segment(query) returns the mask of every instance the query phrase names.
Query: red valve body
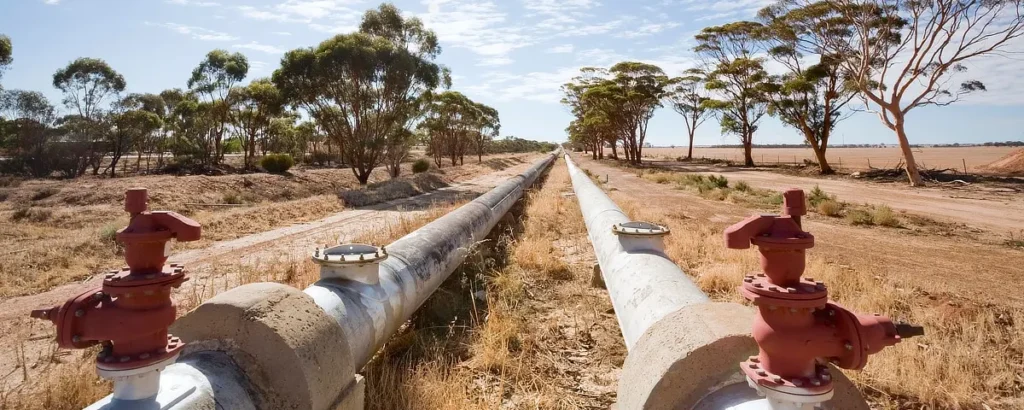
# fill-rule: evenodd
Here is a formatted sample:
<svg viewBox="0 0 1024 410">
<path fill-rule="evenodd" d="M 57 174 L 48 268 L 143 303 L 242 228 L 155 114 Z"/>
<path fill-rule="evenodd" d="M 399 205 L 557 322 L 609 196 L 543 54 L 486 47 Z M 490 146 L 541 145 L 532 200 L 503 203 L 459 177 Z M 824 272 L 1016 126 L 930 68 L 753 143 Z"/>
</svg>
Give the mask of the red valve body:
<svg viewBox="0 0 1024 410">
<path fill-rule="evenodd" d="M 173 264 L 166 266 L 168 243 L 172 238 L 181 241 L 193 241 L 200 239 L 201 229 L 197 222 L 172 212 L 147 212 L 147 191 L 143 189 L 132 189 L 126 192 L 125 209 L 132 215 L 129 225 L 118 232 L 117 238 L 125 246 L 125 257 L 128 267 L 107 274 L 101 287 L 92 289 L 70 299 L 61 306 L 32 312 L 33 317 L 50 320 L 57 326 L 57 344 L 64 348 L 84 348 L 103 343 L 106 347 L 97 358 L 97 366 L 107 369 L 136 369 L 160 362 L 175 355 L 185 345 L 168 333 L 168 328 L 176 319 L 176 308 L 170 296 L 171 288 L 177 288 L 187 279 L 183 266 Z"/>
<path fill-rule="evenodd" d="M 753 216 L 725 230 L 724 236 L 726 247 L 733 249 L 746 249 L 755 244 L 760 252 L 763 273 L 747 275 L 739 291 L 759 308 L 752 334 L 760 349 L 759 355 L 751 358 L 741 365 L 746 375 L 762 386 L 773 388 L 798 388 L 810 392 L 827 392 L 831 390 L 831 377 L 823 361 L 831 361 L 841 368 L 858 369 L 865 367 L 867 356 L 901 341 L 895 325 L 887 317 L 856 314 L 828 300 L 826 284 L 804 277 L 806 250 L 814 246 L 814 237 L 801 229 L 800 218 L 806 211 L 803 192 L 797 189 L 785 192 L 784 216 L 769 215 Z"/>
</svg>

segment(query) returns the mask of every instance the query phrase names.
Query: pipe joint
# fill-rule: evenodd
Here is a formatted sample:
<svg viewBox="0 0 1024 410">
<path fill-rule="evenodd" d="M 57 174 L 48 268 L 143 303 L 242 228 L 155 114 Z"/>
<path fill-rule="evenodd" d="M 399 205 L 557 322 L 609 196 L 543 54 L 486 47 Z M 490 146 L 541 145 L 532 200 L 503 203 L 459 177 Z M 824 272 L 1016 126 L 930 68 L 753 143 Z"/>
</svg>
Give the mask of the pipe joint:
<svg viewBox="0 0 1024 410">
<path fill-rule="evenodd" d="M 832 397 L 832 378 L 826 363 L 830 362 L 841 368 L 857 370 L 866 366 L 868 356 L 897 343 L 903 338 L 924 334 L 921 328 L 908 325 L 897 325 L 885 316 L 857 314 L 829 300 L 826 284 L 804 277 L 806 250 L 814 246 L 814 236 L 802 230 L 800 218 L 807 212 L 803 190 L 793 189 L 784 193 L 783 215 L 756 215 L 726 229 L 724 233 L 725 245 L 731 249 L 746 249 L 753 245 L 759 249 L 763 272 L 747 275 L 738 290 L 759 308 L 753 327 L 753 336 L 759 347 L 759 354 L 740 364 L 751 385 L 771 401 L 805 404 L 823 402 Z"/>
<path fill-rule="evenodd" d="M 47 309 L 33 310 L 31 317 L 52 321 L 57 329 L 56 342 L 62 348 L 81 349 L 100 344 L 105 346 L 97 356 L 96 363 L 99 374 L 115 381 L 115 399 L 136 400 L 143 394 L 156 396 L 156 378 L 146 374 L 159 371 L 173 362 L 185 344 L 167 332 L 169 327 L 175 320 L 177 310 L 170 296 L 171 288 L 177 288 L 188 279 L 183 266 L 176 264 L 164 265 L 169 254 L 169 240 L 176 238 L 180 241 L 195 241 L 201 237 L 201 228 L 197 222 L 172 212 L 148 212 L 148 196 L 145 188 L 137 188 L 126 191 L 125 208 L 132 216 L 130 224 L 118 232 L 117 239 L 124 244 L 127 267 L 108 273 L 104 278 L 102 287 L 91 289 L 68 300 L 63 305 Z"/>
</svg>

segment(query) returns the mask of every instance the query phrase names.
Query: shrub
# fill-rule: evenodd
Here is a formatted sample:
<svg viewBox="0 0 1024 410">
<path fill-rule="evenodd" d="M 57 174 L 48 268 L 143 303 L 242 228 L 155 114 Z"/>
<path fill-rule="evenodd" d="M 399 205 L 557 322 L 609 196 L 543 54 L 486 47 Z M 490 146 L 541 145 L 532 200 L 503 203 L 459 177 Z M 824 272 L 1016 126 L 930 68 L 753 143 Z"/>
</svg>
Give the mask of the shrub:
<svg viewBox="0 0 1024 410">
<path fill-rule="evenodd" d="M 223 199 L 223 203 L 228 204 L 243 204 L 244 200 L 240 194 L 236 192 L 229 192 L 224 194 Z"/>
<path fill-rule="evenodd" d="M 422 158 L 417 160 L 413 163 L 412 168 L 413 173 L 422 173 L 428 171 L 430 167 L 430 162 L 426 159 Z"/>
<path fill-rule="evenodd" d="M 291 155 L 287 154 L 268 154 L 261 159 L 260 164 L 261 167 L 268 172 L 273 173 L 283 173 L 289 170 L 294 165 L 294 161 Z"/>
<path fill-rule="evenodd" d="M 9 219 L 14 222 L 25 220 L 32 222 L 43 222 L 49 219 L 52 215 L 52 211 L 48 209 L 44 209 L 27 207 L 23 207 L 15 210 Z"/>
<path fill-rule="evenodd" d="M 60 190 L 52 187 L 44 188 L 36 192 L 31 196 L 31 200 L 35 201 L 45 199 L 50 197 L 58 193 Z"/>
<path fill-rule="evenodd" d="M 100 241 L 103 243 L 109 244 L 113 246 L 117 245 L 117 236 L 118 226 L 114 224 L 107 224 L 100 229 L 99 236 Z"/>
<path fill-rule="evenodd" d="M 743 181 L 738 181 L 734 186 L 735 190 L 742 192 L 749 192 L 753 189 L 752 188 L 747 182 Z"/>
<path fill-rule="evenodd" d="M 846 218 L 847 221 L 854 225 L 867 225 L 869 226 L 874 224 L 874 220 L 872 214 L 864 210 L 857 209 L 847 213 Z"/>
<path fill-rule="evenodd" d="M 873 223 L 877 225 L 889 227 L 900 227 L 901 224 L 899 219 L 891 208 L 885 205 L 882 205 L 875 209 L 872 216 Z"/>
<path fill-rule="evenodd" d="M 721 175 L 712 175 L 707 177 L 708 182 L 713 186 L 717 188 L 728 188 L 728 179 Z"/>
<path fill-rule="evenodd" d="M 841 215 L 842 208 L 842 204 L 834 200 L 830 199 L 821 201 L 816 207 L 818 212 L 824 215 L 831 217 L 837 217 Z"/>
<path fill-rule="evenodd" d="M 813 207 L 818 207 L 821 202 L 828 201 L 835 201 L 834 197 L 829 195 L 817 185 L 810 191 L 810 192 L 807 198 L 809 203 Z"/>
</svg>

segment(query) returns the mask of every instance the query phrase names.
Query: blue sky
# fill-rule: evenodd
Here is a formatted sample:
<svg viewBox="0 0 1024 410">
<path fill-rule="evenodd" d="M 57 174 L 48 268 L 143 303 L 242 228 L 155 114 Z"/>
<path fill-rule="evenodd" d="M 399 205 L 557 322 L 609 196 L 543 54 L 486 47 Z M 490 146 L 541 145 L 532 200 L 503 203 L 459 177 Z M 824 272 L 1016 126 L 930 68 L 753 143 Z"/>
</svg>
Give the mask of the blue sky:
<svg viewBox="0 0 1024 410">
<path fill-rule="evenodd" d="M 581 66 L 607 66 L 626 59 L 656 63 L 672 76 L 694 65 L 691 37 L 703 27 L 751 17 L 766 0 L 401 0 L 393 2 L 406 13 L 422 18 L 439 36 L 444 50 L 439 61 L 453 69 L 454 88 L 501 111 L 502 134 L 554 141 L 564 140 L 564 128 L 572 117 L 559 102 L 559 86 L 573 77 Z M 13 38 L 15 62 L 2 78 L 3 87 L 43 91 L 56 104 L 61 98 L 51 84 L 51 73 L 79 56 L 102 58 L 125 76 L 132 92 L 157 92 L 170 87 L 184 87 L 190 73 L 207 52 L 217 47 L 245 53 L 253 66 L 249 78 L 270 76 L 285 50 L 314 45 L 334 34 L 355 30 L 362 12 L 380 3 L 372 0 L 0 0 L 0 32 Z M 914 143 L 986 142 L 1024 139 L 1024 75 L 1019 74 L 1024 65 L 1019 59 L 994 57 L 969 64 L 971 77 L 985 81 L 990 91 L 949 107 L 915 110 L 908 116 L 908 133 Z M 895 138 L 871 113 L 858 113 L 837 128 L 834 143 L 895 143 Z M 685 145 L 681 116 L 664 108 L 653 119 L 648 140 L 656 145 Z M 769 118 L 754 139 L 759 143 L 800 143 L 798 134 Z M 698 131 L 697 145 L 735 143 L 735 138 L 721 135 L 713 119 Z"/>
</svg>

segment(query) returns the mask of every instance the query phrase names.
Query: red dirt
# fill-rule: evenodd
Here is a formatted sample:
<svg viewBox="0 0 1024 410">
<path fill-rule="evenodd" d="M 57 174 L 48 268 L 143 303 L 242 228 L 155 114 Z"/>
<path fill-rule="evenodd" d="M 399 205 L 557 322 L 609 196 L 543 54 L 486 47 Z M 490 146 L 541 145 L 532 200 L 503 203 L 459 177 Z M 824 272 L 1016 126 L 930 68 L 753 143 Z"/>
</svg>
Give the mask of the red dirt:
<svg viewBox="0 0 1024 410">
<path fill-rule="evenodd" d="M 1011 175 L 1024 173 L 1024 149 L 1020 149 L 1001 159 L 983 167 L 986 171 Z"/>
</svg>

